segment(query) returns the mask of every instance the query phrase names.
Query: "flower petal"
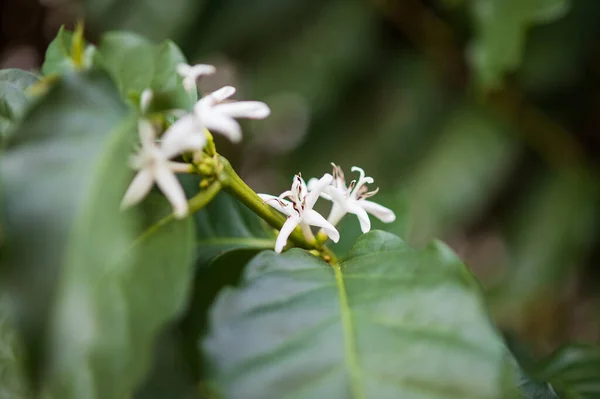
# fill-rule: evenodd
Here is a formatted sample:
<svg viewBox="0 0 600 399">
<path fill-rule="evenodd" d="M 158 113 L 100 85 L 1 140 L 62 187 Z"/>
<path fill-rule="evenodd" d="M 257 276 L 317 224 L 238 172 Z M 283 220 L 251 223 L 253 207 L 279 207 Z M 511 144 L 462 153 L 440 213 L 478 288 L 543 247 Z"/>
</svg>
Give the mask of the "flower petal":
<svg viewBox="0 0 600 399">
<path fill-rule="evenodd" d="M 279 197 L 271 195 L 265 194 L 258 194 L 259 197 L 267 204 L 278 211 L 287 215 L 291 214 L 290 213 L 290 202 Z M 280 202 L 284 204 L 283 207 Z"/>
<path fill-rule="evenodd" d="M 234 118 L 264 119 L 270 115 L 270 108 L 265 103 L 257 101 L 242 101 L 238 102 L 233 102 L 215 105 L 214 110 Z"/>
<path fill-rule="evenodd" d="M 176 67 L 176 71 L 180 76 L 185 77 L 190 75 L 192 67 L 189 65 L 185 63 L 179 63 Z"/>
<path fill-rule="evenodd" d="M 149 149 L 155 146 L 155 142 L 156 134 L 154 127 L 150 121 L 145 119 L 140 119 L 138 122 L 138 131 L 140 139 L 141 144 L 144 149 Z"/>
<path fill-rule="evenodd" d="M 321 215 L 317 212 L 311 209 L 304 211 L 303 216 L 303 221 L 308 224 L 314 226 L 323 228 L 323 229 L 330 239 L 337 243 L 340 237 L 338 230 L 332 225 Z"/>
<path fill-rule="evenodd" d="M 306 198 L 305 204 L 307 210 L 312 209 L 317 200 L 325 188 L 330 185 L 333 179 L 332 175 L 326 173 L 318 182 L 317 184 L 314 184 L 313 190 L 309 192 Z"/>
<path fill-rule="evenodd" d="M 327 219 L 328 222 L 334 226 L 336 226 L 340 221 L 347 213 L 346 209 L 343 207 L 337 202 L 333 202 L 333 204 L 329 215 Z"/>
<path fill-rule="evenodd" d="M 145 89 L 142 93 L 140 97 L 140 108 L 142 112 L 142 113 L 146 113 L 148 109 L 153 98 L 153 91 L 150 89 Z"/>
<path fill-rule="evenodd" d="M 193 110 L 197 113 L 202 114 L 206 107 L 211 107 L 218 103 L 219 103 L 232 96 L 236 92 L 236 88 L 232 86 L 225 86 L 205 96 L 196 103 Z"/>
<path fill-rule="evenodd" d="M 369 217 L 367 213 L 360 205 L 353 201 L 353 202 L 347 204 L 347 208 L 348 212 L 356 215 L 360 223 L 361 231 L 366 234 L 371 229 L 371 223 Z"/>
<path fill-rule="evenodd" d="M 155 171 L 156 183 L 167 198 L 173 207 L 175 217 L 181 219 L 188 215 L 188 206 L 184 191 L 176 177 L 166 164 L 160 163 L 155 166 Z"/>
<path fill-rule="evenodd" d="M 313 191 L 315 187 L 316 183 L 317 185 L 319 181 L 319 179 L 315 178 L 311 178 L 307 183 L 308 192 L 309 191 Z M 324 191 L 320 194 L 321 198 L 331 201 L 332 201 L 332 197 Z"/>
<path fill-rule="evenodd" d="M 287 242 L 287 240 L 290 235 L 299 223 L 301 219 L 297 216 L 292 215 L 288 217 L 288 218 L 282 227 L 276 240 L 275 252 L 281 253 Z"/>
<path fill-rule="evenodd" d="M 234 119 L 222 114 L 210 112 L 202 116 L 202 119 L 206 128 L 210 131 L 215 131 L 220 133 L 227 137 L 231 142 L 235 143 L 240 142 L 242 138 L 241 127 Z"/>
<path fill-rule="evenodd" d="M 396 217 L 395 213 L 391 210 L 383 206 L 371 201 L 365 200 L 361 200 L 357 202 L 362 208 L 376 217 L 380 220 L 385 223 L 390 223 L 395 221 Z"/>
<path fill-rule="evenodd" d="M 161 148 L 166 158 L 171 158 L 179 153 L 187 151 L 194 151 L 201 150 L 206 145 L 206 138 L 203 132 L 202 126 L 198 122 L 194 115 L 189 114 L 179 119 L 164 133 L 161 139 Z"/>
<path fill-rule="evenodd" d="M 126 208 L 136 204 L 140 202 L 148 193 L 151 189 L 153 185 L 154 181 L 153 174 L 151 170 L 147 168 L 140 170 L 133 179 L 124 196 L 121 203 L 121 208 Z"/>
<path fill-rule="evenodd" d="M 210 75 L 215 74 L 216 70 L 215 66 L 207 64 L 197 64 L 190 67 L 190 74 L 196 78 L 201 76 L 204 75 Z"/>
</svg>

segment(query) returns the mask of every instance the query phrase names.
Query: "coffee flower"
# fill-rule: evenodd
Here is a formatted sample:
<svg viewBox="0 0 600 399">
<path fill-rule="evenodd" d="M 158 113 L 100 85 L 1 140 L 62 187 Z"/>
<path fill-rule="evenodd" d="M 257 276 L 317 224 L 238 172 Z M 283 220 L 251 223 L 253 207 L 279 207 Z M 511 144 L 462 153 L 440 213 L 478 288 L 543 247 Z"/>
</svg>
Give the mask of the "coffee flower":
<svg viewBox="0 0 600 399">
<path fill-rule="evenodd" d="M 275 251 L 280 254 L 287 242 L 288 237 L 299 224 L 306 237 L 312 237 L 310 226 L 321 227 L 325 232 L 334 242 L 338 242 L 339 238 L 339 233 L 336 228 L 332 225 L 322 216 L 312 208 L 324 189 L 331 184 L 333 178 L 330 174 L 326 174 L 320 179 L 315 181 L 310 192 L 299 174 L 294 177 L 294 179 L 291 190 L 286 191 L 278 197 L 265 194 L 259 194 L 263 201 L 288 216 L 286 221 L 282 227 L 276 240 Z"/>
<path fill-rule="evenodd" d="M 195 104 L 193 113 L 184 115 L 173 124 L 170 129 L 179 137 L 194 136 L 200 135 L 204 136 L 204 128 L 212 132 L 218 132 L 224 135 L 232 142 L 240 142 L 242 137 L 241 128 L 235 118 L 264 119 L 270 114 L 270 109 L 265 103 L 256 101 L 235 101 L 223 102 L 235 93 L 236 89 L 231 86 L 226 86 L 205 96 Z"/>
<path fill-rule="evenodd" d="M 150 121 L 140 119 L 138 127 L 141 145 L 139 152 L 133 156 L 130 163 L 132 167 L 138 171 L 125 194 L 121 204 L 122 207 L 128 207 L 137 204 L 148 194 L 155 182 L 160 189 L 167 198 L 173 207 L 175 216 L 179 218 L 185 217 L 188 213 L 187 199 L 175 173 L 190 173 L 190 165 L 169 160 L 186 147 L 177 141 L 181 138 L 166 132 L 159 146 L 156 142 L 156 132 Z"/>
<path fill-rule="evenodd" d="M 214 66 L 205 64 L 199 64 L 191 66 L 185 63 L 179 63 L 176 68 L 177 72 L 183 79 L 183 86 L 186 91 L 190 92 L 193 90 L 197 90 L 197 80 L 200 76 L 207 75 L 211 75 L 215 73 L 216 69 Z"/>
<path fill-rule="evenodd" d="M 390 223 L 394 221 L 396 217 L 393 211 L 385 207 L 366 199 L 375 195 L 379 189 L 368 192 L 367 184 L 371 184 L 374 182 L 373 178 L 366 176 L 364 170 L 358 167 L 354 166 L 351 170 L 360 174 L 358 181 L 354 180 L 347 187 L 342 169 L 333 163 L 333 179 L 331 185 L 325 188 L 321 196 L 326 199 L 332 201 L 333 205 L 328 218 L 328 222 L 335 226 L 348 213 L 355 214 L 359 221 L 363 233 L 370 231 L 371 223 L 368 214 L 369 213 L 376 217 L 385 223 Z M 318 179 L 311 179 L 309 182 L 309 188 L 318 184 Z"/>
</svg>

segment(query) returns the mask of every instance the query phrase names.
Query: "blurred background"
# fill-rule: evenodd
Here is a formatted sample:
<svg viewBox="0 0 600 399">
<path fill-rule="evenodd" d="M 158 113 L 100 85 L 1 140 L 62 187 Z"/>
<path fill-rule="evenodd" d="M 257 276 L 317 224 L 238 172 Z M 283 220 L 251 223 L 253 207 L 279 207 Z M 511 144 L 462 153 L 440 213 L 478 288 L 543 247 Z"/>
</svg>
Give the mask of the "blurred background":
<svg viewBox="0 0 600 399">
<path fill-rule="evenodd" d="M 293 174 L 301 171 L 305 178 L 331 171 L 330 161 L 341 164 L 349 178 L 351 165 L 363 167 L 381 190 L 374 200 L 393 209 L 399 218 L 393 225 L 374 224 L 420 247 L 436 237 L 449 243 L 480 279 L 496 322 L 507 334 L 515 334 L 537 354 L 546 354 L 565 341 L 600 342 L 600 232 L 598 228 L 600 134 L 600 0 L 104 0 L 2 0 L 1 5 L 0 68 L 16 67 L 31 70 L 39 68 L 46 48 L 63 23 L 71 29 L 79 18 L 85 20 L 88 40 L 94 43 L 103 31 L 115 29 L 133 30 L 156 40 L 171 38 L 179 44 L 191 62 L 211 63 L 219 67 L 216 76 L 200 82 L 204 93 L 228 83 L 238 87 L 238 98 L 266 101 L 274 111 L 269 119 L 245 125 L 245 144 L 236 148 L 219 141 L 218 149 L 232 159 L 238 172 L 258 191 L 276 194 L 288 188 Z M 334 248 L 342 255 L 361 233 L 356 218 L 346 218 L 340 228 L 343 240 Z"/>
</svg>

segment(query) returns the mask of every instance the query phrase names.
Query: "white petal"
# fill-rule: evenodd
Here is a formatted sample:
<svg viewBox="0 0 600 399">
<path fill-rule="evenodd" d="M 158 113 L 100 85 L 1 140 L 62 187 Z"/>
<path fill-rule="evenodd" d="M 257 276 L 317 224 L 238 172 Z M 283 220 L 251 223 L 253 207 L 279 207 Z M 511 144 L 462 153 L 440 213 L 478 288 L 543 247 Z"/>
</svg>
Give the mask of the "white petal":
<svg viewBox="0 0 600 399">
<path fill-rule="evenodd" d="M 300 225 L 303 235 L 306 241 L 311 242 L 315 241 L 315 237 L 309 225 L 305 223 L 301 222 Z"/>
<path fill-rule="evenodd" d="M 216 68 L 212 65 L 206 64 L 197 64 L 193 66 L 192 66 L 190 70 L 190 74 L 195 78 L 197 78 L 203 75 L 211 75 L 215 73 L 216 72 Z"/>
<path fill-rule="evenodd" d="M 277 238 L 275 248 L 275 252 L 281 253 L 287 242 L 287 240 L 290 235 L 299 223 L 300 218 L 296 216 L 289 216 L 288 218 L 282 227 Z"/>
<path fill-rule="evenodd" d="M 177 120 L 163 135 L 161 141 L 161 148 L 166 158 L 170 158 L 181 152 L 202 150 L 206 143 L 206 138 L 202 129 L 202 127 L 198 122 L 194 115 L 190 114 Z"/>
<path fill-rule="evenodd" d="M 187 163 L 177 162 L 167 161 L 167 165 L 169 169 L 170 170 L 175 173 L 191 173 L 193 169 L 191 165 Z"/>
<path fill-rule="evenodd" d="M 157 164 L 155 167 L 155 171 L 156 183 L 167 198 L 173 207 L 175 216 L 177 218 L 184 218 L 188 213 L 187 199 L 186 199 L 184 191 L 175 175 L 168 168 L 166 164 Z"/>
<path fill-rule="evenodd" d="M 356 215 L 360 223 L 360 226 L 363 233 L 370 231 L 371 225 L 369 217 L 366 211 L 359 205 L 355 202 L 353 202 L 348 204 L 348 212 Z"/>
<path fill-rule="evenodd" d="M 150 169 L 146 168 L 139 171 L 134 178 L 127 190 L 125 194 L 121 203 L 121 207 L 124 208 L 134 205 L 141 201 L 148 193 L 151 189 L 153 185 L 154 181 L 153 174 Z"/>
<path fill-rule="evenodd" d="M 315 178 L 311 178 L 307 183 L 308 192 L 309 191 L 313 191 L 313 188 L 314 190 L 316 184 L 318 184 L 319 179 Z M 321 194 L 321 198 L 323 198 L 330 201 L 332 200 L 332 197 L 324 191 Z"/>
<path fill-rule="evenodd" d="M 265 103 L 257 101 L 241 101 L 239 102 L 233 102 L 221 104 L 214 106 L 214 110 L 234 118 L 264 119 L 270 115 L 270 108 Z"/>
<path fill-rule="evenodd" d="M 205 96 L 197 102 L 194 106 L 194 112 L 200 116 L 205 113 L 207 108 L 209 109 L 216 104 L 221 102 L 233 95 L 236 91 L 235 87 L 229 86 L 225 86 Z"/>
<path fill-rule="evenodd" d="M 289 208 L 291 205 L 289 201 L 281 199 L 281 198 L 276 196 L 265 194 L 257 194 L 265 203 L 278 211 L 287 215 L 291 214 Z M 284 204 L 283 207 L 280 203 L 280 200 Z"/>
<path fill-rule="evenodd" d="M 395 213 L 391 210 L 383 206 L 371 201 L 365 200 L 361 200 L 357 202 L 362 208 L 376 217 L 380 220 L 385 223 L 390 223 L 395 221 L 396 217 Z"/>
<path fill-rule="evenodd" d="M 348 201 L 348 197 L 346 191 L 334 186 L 326 186 L 323 191 L 330 197 L 333 202 L 337 203 L 344 208 L 346 208 L 346 202 Z"/>
<path fill-rule="evenodd" d="M 183 79 L 183 86 L 185 91 L 189 93 L 195 89 L 197 89 L 196 82 L 196 78 L 189 76 L 188 76 Z"/>
<path fill-rule="evenodd" d="M 145 89 L 142 93 L 140 99 L 140 108 L 142 112 L 142 113 L 146 113 L 149 107 L 153 97 L 153 91 L 150 89 Z"/>
<path fill-rule="evenodd" d="M 144 149 L 149 149 L 154 147 L 155 143 L 156 133 L 154 127 L 151 122 L 145 119 L 140 119 L 138 122 L 138 131 L 141 143 Z"/>
<path fill-rule="evenodd" d="M 189 76 L 191 73 L 191 69 L 193 68 L 189 65 L 185 63 L 181 63 L 176 66 L 176 70 L 179 75 L 183 77 Z"/>
<path fill-rule="evenodd" d="M 335 202 L 334 201 L 329 215 L 327 219 L 328 222 L 334 226 L 336 226 L 340 221 L 347 213 L 347 212 L 344 207 L 342 207 L 339 203 Z"/>
<path fill-rule="evenodd" d="M 322 216 L 314 210 L 310 209 L 311 210 L 305 210 L 303 214 L 303 221 L 308 224 L 314 226 L 323 228 L 323 229 L 330 239 L 337 243 L 340 237 L 337 229 L 332 225 Z"/>
<path fill-rule="evenodd" d="M 215 131 L 220 133 L 227 137 L 231 142 L 236 143 L 241 141 L 242 137 L 241 128 L 239 124 L 233 119 L 227 116 L 222 114 L 214 113 L 211 112 L 206 115 L 203 115 L 202 119 L 206 128 L 211 132 Z"/>
<path fill-rule="evenodd" d="M 330 184 L 333 179 L 332 175 L 328 174 L 324 174 L 322 178 L 314 186 L 313 190 L 309 192 L 309 193 L 306 197 L 306 209 L 312 209 L 320 195 L 326 187 L 330 185 Z"/>
</svg>

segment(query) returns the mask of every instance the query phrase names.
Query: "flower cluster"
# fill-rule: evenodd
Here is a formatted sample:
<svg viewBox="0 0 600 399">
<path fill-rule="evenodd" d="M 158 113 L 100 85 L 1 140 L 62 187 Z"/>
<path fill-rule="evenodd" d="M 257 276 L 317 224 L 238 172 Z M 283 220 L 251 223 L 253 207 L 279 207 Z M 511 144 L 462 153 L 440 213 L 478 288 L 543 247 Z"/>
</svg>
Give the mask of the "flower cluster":
<svg viewBox="0 0 600 399">
<path fill-rule="evenodd" d="M 142 200 L 148 193 L 155 183 L 171 203 L 177 218 L 184 218 L 188 213 L 187 199 L 175 173 L 190 173 L 193 169 L 189 164 L 170 161 L 175 157 L 188 152 L 201 154 L 207 142 L 205 131 L 219 132 L 233 142 L 239 142 L 242 137 L 240 125 L 234 118 L 264 119 L 270 114 L 270 109 L 265 103 L 254 101 L 227 101 L 236 91 L 235 87 L 225 86 L 201 98 L 194 106 L 192 114 L 177 109 L 172 113 L 181 116 L 161 135 L 159 143 L 155 126 L 148 119 L 142 118 L 139 122 L 138 129 L 141 146 L 137 154 L 132 157 L 130 164 L 138 172 L 128 189 L 122 201 L 122 207 L 132 206 Z M 201 64 L 193 66 L 185 64 L 179 64 L 176 70 L 181 77 L 184 89 L 189 92 L 197 89 L 196 81 L 200 76 L 213 74 L 215 70 L 214 66 Z M 143 92 L 140 99 L 140 109 L 144 116 L 147 112 L 153 96 L 152 91 L 148 89 Z"/>
<path fill-rule="evenodd" d="M 359 173 L 359 180 L 353 180 L 347 187 L 343 171 L 338 165 L 333 164 L 333 174 L 326 174 L 319 179 L 313 178 L 306 184 L 300 174 L 295 175 L 291 189 L 278 196 L 259 194 L 263 201 L 279 211 L 287 215 L 287 219 L 280 231 L 276 241 L 275 251 L 279 253 L 283 250 L 291 233 L 299 225 L 307 241 L 315 240 L 310 226 L 320 227 L 325 234 L 335 242 L 338 242 L 340 236 L 336 226 L 347 213 L 355 214 L 359 221 L 362 233 L 370 231 L 371 225 L 368 212 L 385 223 L 392 223 L 396 217 L 393 211 L 367 199 L 376 194 L 379 190 L 369 191 L 366 185 L 374 183 L 373 178 L 366 176 L 364 170 L 355 166 L 351 170 Z M 332 207 L 327 220 L 312 208 L 319 197 L 332 202 Z"/>
</svg>

